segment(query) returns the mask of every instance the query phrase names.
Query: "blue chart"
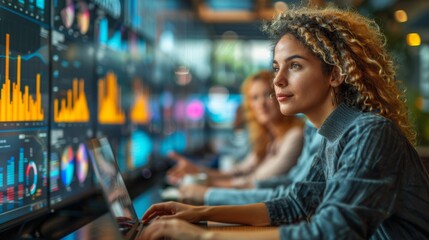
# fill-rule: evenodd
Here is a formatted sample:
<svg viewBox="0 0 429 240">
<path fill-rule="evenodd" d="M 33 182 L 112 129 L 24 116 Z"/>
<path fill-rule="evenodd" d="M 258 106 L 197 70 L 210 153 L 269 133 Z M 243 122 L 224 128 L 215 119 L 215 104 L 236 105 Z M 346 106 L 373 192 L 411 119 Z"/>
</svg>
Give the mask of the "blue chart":
<svg viewBox="0 0 429 240">
<path fill-rule="evenodd" d="M 15 191 L 14 187 L 15 183 L 15 158 L 16 157 L 12 156 L 8 159 L 7 160 L 7 168 L 6 173 L 7 171 L 6 184 L 6 188 L 7 186 L 6 193 L 6 203 L 12 203 L 12 204 L 8 204 L 8 210 L 11 210 L 13 207 L 13 202 L 14 204 L 15 198 Z"/>
<path fill-rule="evenodd" d="M 72 183 L 75 165 L 74 162 L 74 155 L 73 150 L 71 146 L 69 146 L 64 149 L 61 160 L 61 179 L 64 185 L 68 187 Z"/>
<path fill-rule="evenodd" d="M 172 134 L 167 136 L 163 139 L 162 140 L 160 144 L 160 150 L 161 156 L 167 156 L 170 151 L 182 152 L 186 149 L 187 143 L 187 137 L 184 131 L 177 131 Z"/>
<path fill-rule="evenodd" d="M 58 154 L 56 152 L 52 152 L 50 158 L 50 191 L 51 193 L 59 190 L 59 187 L 58 182 L 60 178 L 60 166 Z"/>
<path fill-rule="evenodd" d="M 23 203 L 24 196 L 32 195 L 36 194 L 38 185 L 38 177 L 37 166 L 35 162 L 28 159 L 24 154 L 24 148 L 19 148 L 19 158 L 17 159 L 13 156 L 7 159 L 6 178 L 6 202 L 11 203 L 18 203 L 18 205 L 22 205 Z M 0 187 L 4 187 L 3 181 L 0 179 Z M 1 166 L 1 175 L 3 175 L 3 169 Z M 37 195 L 41 195 L 40 191 Z M 24 184 L 25 186 L 25 193 L 24 190 Z M 3 199 L 3 196 L 0 197 Z"/>
<path fill-rule="evenodd" d="M 12 216 L 17 216 L 29 211 L 35 211 L 46 204 L 45 200 L 46 194 L 47 181 L 46 177 L 47 173 L 47 162 L 46 153 L 40 147 L 41 142 L 43 145 L 46 133 L 40 132 L 33 132 L 29 133 L 27 138 L 27 132 L 21 132 L 18 134 L 8 132 L 4 133 L 0 132 L 0 155 L 2 159 L 0 163 L 0 215 L 5 217 L 0 217 L 0 225 L 7 217 L 10 211 Z M 35 137 L 39 140 L 34 141 Z"/>
<path fill-rule="evenodd" d="M 123 29 L 119 28 L 111 28 L 111 22 L 109 26 L 109 19 L 107 18 L 100 18 L 99 21 L 97 30 L 98 40 L 97 38 L 99 45 L 104 45 L 113 50 L 118 51 L 125 51 L 127 47 L 125 42 L 122 38 L 123 32 L 122 34 Z"/>
<path fill-rule="evenodd" d="M 133 163 L 133 168 L 143 167 L 144 166 L 148 163 L 149 157 L 152 151 L 153 145 L 151 137 L 149 135 L 142 131 L 136 131 L 132 133 L 131 138 L 131 156 Z"/>
</svg>

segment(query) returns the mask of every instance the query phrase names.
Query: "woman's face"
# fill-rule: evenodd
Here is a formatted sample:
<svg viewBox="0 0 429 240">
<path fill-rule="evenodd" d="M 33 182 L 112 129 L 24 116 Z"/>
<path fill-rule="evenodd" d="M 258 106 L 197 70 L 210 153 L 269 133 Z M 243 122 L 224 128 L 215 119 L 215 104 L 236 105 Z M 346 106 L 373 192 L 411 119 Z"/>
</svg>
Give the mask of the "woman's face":
<svg viewBox="0 0 429 240">
<path fill-rule="evenodd" d="M 270 94 L 273 93 L 272 87 L 271 87 L 269 82 L 263 79 L 255 79 L 251 84 L 249 88 L 248 94 L 250 105 L 255 116 L 257 121 L 262 124 L 266 124 L 275 120 L 281 116 L 281 112 L 279 111 L 279 107 L 276 100 L 270 99 Z"/>
<path fill-rule="evenodd" d="M 324 120 L 333 110 L 332 100 L 330 94 L 331 89 L 330 82 L 331 76 L 323 72 L 322 63 L 313 53 L 300 43 L 297 39 L 290 35 L 284 35 L 276 45 L 274 51 L 274 55 L 273 68 L 276 75 L 273 82 L 276 96 L 280 106 L 280 110 L 283 114 L 288 115 L 303 113 L 316 125 L 323 122 Z"/>
</svg>

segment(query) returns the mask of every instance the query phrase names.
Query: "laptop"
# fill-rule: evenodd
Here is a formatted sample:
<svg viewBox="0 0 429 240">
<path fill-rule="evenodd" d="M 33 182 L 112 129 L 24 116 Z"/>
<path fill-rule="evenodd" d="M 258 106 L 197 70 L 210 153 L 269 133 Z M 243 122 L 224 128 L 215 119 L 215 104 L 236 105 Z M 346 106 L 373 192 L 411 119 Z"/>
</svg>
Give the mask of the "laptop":
<svg viewBox="0 0 429 240">
<path fill-rule="evenodd" d="M 142 232 L 143 228 L 143 223 L 139 220 L 133 205 L 131 198 L 121 175 L 111 147 L 107 138 L 103 137 L 104 138 L 91 139 L 88 143 L 90 154 L 91 162 L 105 199 L 109 206 L 109 209 L 111 213 L 118 221 L 119 228 L 125 239 L 129 240 L 138 239 Z"/>
</svg>

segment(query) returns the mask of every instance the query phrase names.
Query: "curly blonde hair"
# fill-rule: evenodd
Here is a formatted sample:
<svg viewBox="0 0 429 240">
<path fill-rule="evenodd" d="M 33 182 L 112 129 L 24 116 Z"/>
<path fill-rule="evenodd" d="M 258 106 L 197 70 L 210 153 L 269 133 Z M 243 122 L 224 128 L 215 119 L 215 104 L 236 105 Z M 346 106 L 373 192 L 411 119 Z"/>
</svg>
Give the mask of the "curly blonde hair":
<svg viewBox="0 0 429 240">
<path fill-rule="evenodd" d="M 339 77 L 344 77 L 344 81 L 341 85 L 336 97 L 337 103 L 343 102 L 350 106 L 356 107 L 362 110 L 377 113 L 393 121 L 401 130 L 413 145 L 416 141 L 416 134 L 408 118 L 408 112 L 405 102 L 404 92 L 399 89 L 393 62 L 385 47 L 385 38 L 378 26 L 374 21 L 368 19 L 357 13 L 333 8 L 315 9 L 302 8 L 283 12 L 270 21 L 264 23 L 263 30 L 270 35 L 275 45 L 285 34 L 291 34 L 316 55 L 323 63 L 325 72 L 331 72 Z"/>
<path fill-rule="evenodd" d="M 273 141 L 273 137 L 269 132 L 267 127 L 257 121 L 254 111 L 251 106 L 250 99 L 250 95 L 249 91 L 253 83 L 257 81 L 263 81 L 268 85 L 272 86 L 272 82 L 274 75 L 272 71 L 267 71 L 263 70 L 256 73 L 246 78 L 243 82 L 241 86 L 241 90 L 244 97 L 243 102 L 243 108 L 249 131 L 249 140 L 252 146 L 252 150 L 256 155 L 259 161 L 263 160 L 267 153 L 267 148 L 269 143 Z M 281 117 L 273 122 L 280 131 L 284 134 L 290 129 L 295 126 L 299 126 L 303 127 L 303 121 L 295 116 L 285 116 L 281 115 Z M 280 108 L 277 104 L 276 108 L 280 113 Z M 272 101 L 276 101 L 274 98 Z"/>
</svg>

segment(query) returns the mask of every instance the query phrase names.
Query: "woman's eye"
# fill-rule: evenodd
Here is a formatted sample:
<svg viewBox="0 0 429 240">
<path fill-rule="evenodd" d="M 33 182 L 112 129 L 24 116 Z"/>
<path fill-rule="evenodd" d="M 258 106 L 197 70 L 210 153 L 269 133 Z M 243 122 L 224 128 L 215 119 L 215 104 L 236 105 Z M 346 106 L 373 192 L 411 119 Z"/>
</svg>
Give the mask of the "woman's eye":
<svg viewBox="0 0 429 240">
<path fill-rule="evenodd" d="M 296 63 L 291 63 L 290 68 L 293 69 L 300 69 L 301 67 L 301 65 Z"/>
<path fill-rule="evenodd" d="M 278 73 L 279 69 L 278 67 L 273 67 L 273 71 L 274 73 Z"/>
</svg>

